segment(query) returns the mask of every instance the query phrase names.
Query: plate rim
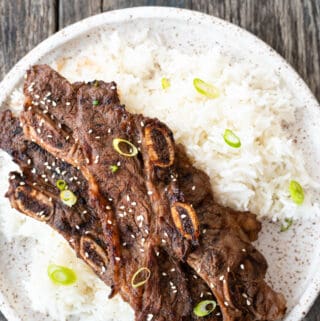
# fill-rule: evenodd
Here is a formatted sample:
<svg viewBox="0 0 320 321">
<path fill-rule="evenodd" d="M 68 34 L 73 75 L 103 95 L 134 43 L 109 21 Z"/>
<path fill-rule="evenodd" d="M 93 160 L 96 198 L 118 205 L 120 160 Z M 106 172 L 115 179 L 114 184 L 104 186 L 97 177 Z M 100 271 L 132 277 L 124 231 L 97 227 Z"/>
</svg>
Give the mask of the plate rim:
<svg viewBox="0 0 320 321">
<path fill-rule="evenodd" d="M 159 19 L 166 19 L 170 18 L 186 22 L 190 19 L 197 21 L 201 20 L 203 24 L 220 24 L 223 28 L 227 28 L 238 33 L 242 37 L 247 38 L 256 48 L 260 48 L 264 52 L 268 52 L 272 59 L 285 68 L 294 82 L 301 87 L 304 99 L 314 107 L 320 111 L 320 106 L 310 89 L 305 82 L 290 64 L 279 54 L 271 47 L 262 40 L 250 32 L 232 23 L 217 17 L 204 13 L 187 9 L 172 7 L 148 6 L 138 6 L 140 7 L 127 8 L 109 11 L 97 14 L 81 20 L 62 29 L 41 42 L 17 62 L 5 76 L 0 84 L 0 109 L 13 90 L 21 80 L 27 68 L 35 63 L 41 58 L 55 49 L 60 47 L 69 41 L 93 29 L 108 23 L 117 22 L 123 22 L 138 19 L 150 18 Z M 301 296 L 299 302 L 290 312 L 283 321 L 298 321 L 302 319 L 310 309 L 320 293 L 320 270 L 311 275 L 309 284 Z M 0 302 L 1 312 L 10 320 L 21 321 L 1 291 L 0 293 Z"/>
</svg>

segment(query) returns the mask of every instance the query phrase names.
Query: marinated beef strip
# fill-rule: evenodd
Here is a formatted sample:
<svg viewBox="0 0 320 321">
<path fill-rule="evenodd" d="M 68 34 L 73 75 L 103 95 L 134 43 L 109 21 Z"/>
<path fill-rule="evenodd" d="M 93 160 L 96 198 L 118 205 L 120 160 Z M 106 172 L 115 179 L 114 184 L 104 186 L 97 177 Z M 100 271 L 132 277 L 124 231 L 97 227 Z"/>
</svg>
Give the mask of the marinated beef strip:
<svg viewBox="0 0 320 321">
<path fill-rule="evenodd" d="M 193 241 L 194 247 L 186 255 L 186 261 L 210 287 L 216 298 L 222 311 L 224 320 L 276 320 L 284 315 L 286 308 L 284 297 L 273 291 L 264 280 L 268 264 L 262 254 L 255 249 L 251 242 L 255 240 L 261 227 L 255 216 L 249 213 L 240 214 L 229 209 L 218 205 L 214 201 L 209 179 L 205 174 L 194 168 L 182 148 L 175 146 L 170 130 L 158 125 L 155 132 L 154 127 L 147 125 L 144 129 L 141 149 L 145 167 L 145 175 L 149 188 L 152 192 L 151 199 L 156 195 L 160 195 L 162 206 L 167 208 L 163 211 L 161 207 L 158 216 L 166 215 L 170 217 L 170 212 L 176 227 L 185 238 Z M 199 247 L 194 241 L 199 236 L 199 229 L 201 233 L 199 240 Z M 167 162 L 158 161 L 166 157 L 171 160 Z M 176 253 L 175 244 L 170 245 Z M 200 195 L 196 190 L 201 189 Z M 150 135 L 153 130 L 154 134 Z"/>
<path fill-rule="evenodd" d="M 142 195 L 141 202 L 149 203 L 144 195 L 148 195 L 153 207 L 148 209 L 147 213 L 154 211 L 157 217 L 156 222 L 150 224 L 145 245 L 157 245 L 179 259 L 184 259 L 207 283 L 215 295 L 222 310 L 224 320 L 276 320 L 284 314 L 285 304 L 283 297 L 272 291 L 263 281 L 267 265 L 262 255 L 251 245 L 250 240 L 255 238 L 259 228 L 252 216 L 244 214 L 240 219 L 235 219 L 235 213 L 214 203 L 211 191 L 204 196 L 197 206 L 187 199 L 179 184 L 179 173 L 184 167 L 176 161 L 178 152 L 169 129 L 158 121 L 130 114 L 118 103 L 110 100 L 110 90 L 115 90 L 115 84 L 110 85 L 99 82 L 79 87 L 77 96 L 78 104 L 70 111 L 75 113 L 75 123 L 66 120 L 64 105 L 51 106 L 47 109 L 39 108 L 40 105 L 27 104 L 26 107 L 37 110 L 26 112 L 21 119 L 24 123 L 24 132 L 29 139 L 35 139 L 40 145 L 49 150 L 51 148 L 35 130 L 37 122 L 30 122 L 40 111 L 51 114 L 50 118 L 57 118 L 63 128 L 68 123 L 73 127 L 68 128 L 79 147 L 72 155 L 72 160 L 54 150 L 51 150 L 55 156 L 64 158 L 73 165 L 75 160 L 82 162 L 86 158 L 88 171 L 95 173 L 90 165 L 96 162 L 102 176 L 93 176 L 94 180 L 103 186 L 102 190 L 111 197 L 113 207 L 117 207 L 125 195 L 128 195 L 127 185 L 140 184 L 140 176 L 144 177 L 147 188 Z M 120 171 L 116 176 L 120 181 L 112 179 L 107 167 L 115 161 L 112 148 L 112 138 L 125 138 L 137 145 L 141 142 L 141 156 L 131 159 L 120 157 L 120 166 L 130 174 L 121 177 Z M 45 89 L 40 86 L 50 87 L 50 93 L 55 90 L 50 82 L 41 82 L 43 67 L 39 66 L 37 71 L 33 68 L 29 73 L 26 88 L 36 88 L 41 94 Z M 133 201 L 130 192 L 127 202 L 128 209 L 140 200 L 135 193 Z M 196 175 L 192 167 L 186 170 L 187 176 Z M 97 141 L 103 137 L 101 146 L 93 140 L 92 132 Z M 29 93 L 27 100 L 31 102 L 34 97 Z M 53 102 L 59 100 L 59 96 L 53 96 Z M 147 222 L 143 215 L 142 227 Z M 98 101 L 99 106 L 95 106 L 92 101 Z M 107 86 L 108 92 L 100 90 Z M 80 148 L 82 156 L 78 157 Z M 119 213 L 118 207 L 114 213 Z"/>
<path fill-rule="evenodd" d="M 26 140 L 18 119 L 13 116 L 10 110 L 0 113 L 1 124 L 0 131 L 0 147 L 9 153 L 22 170 L 24 174 L 16 173 L 10 173 L 10 186 L 7 196 L 10 200 L 13 207 L 31 217 L 47 223 L 64 237 L 75 251 L 97 274 L 108 286 L 112 284 L 112 270 L 108 265 L 108 257 L 105 251 L 107 247 L 101 236 L 103 232 L 99 219 L 91 208 L 86 203 L 88 185 L 79 170 L 53 156 L 34 143 Z M 132 293 L 132 287 L 121 287 L 120 293 L 125 300 L 131 303 L 137 314 L 137 320 L 146 320 L 150 311 L 154 312 L 161 309 L 161 313 L 155 314 L 153 320 L 183 320 L 199 320 L 195 315 L 191 315 L 190 306 L 194 306 L 200 300 L 212 298 L 212 294 L 205 282 L 194 273 L 187 266 L 169 257 L 163 250 L 159 249 L 156 256 L 148 255 L 149 262 L 147 264 L 152 272 L 150 286 L 146 287 L 141 298 L 144 302 L 145 309 L 141 309 L 141 304 L 137 304 L 136 293 Z M 122 253 L 126 262 L 126 266 L 133 273 L 138 270 L 145 255 L 140 252 L 134 254 L 130 245 L 132 238 L 130 234 L 128 239 L 121 239 L 128 249 L 127 253 Z M 68 184 L 69 189 L 75 192 L 78 198 L 75 206 L 70 208 L 61 202 L 55 183 L 58 179 L 64 179 Z M 173 312 L 163 304 L 163 294 L 170 299 L 170 303 L 177 311 Z M 220 321 L 221 315 L 217 308 L 215 314 L 206 319 L 212 321 Z M 177 292 L 186 303 L 177 306 L 176 297 Z M 187 306 L 189 315 L 182 317 L 183 311 Z M 189 291 L 184 291 L 186 286 Z M 132 257 L 136 258 L 132 262 Z"/>
<path fill-rule="evenodd" d="M 59 157 L 63 157 L 67 161 L 76 163 L 80 168 L 92 164 L 93 170 L 100 189 L 113 205 L 122 238 L 122 257 L 126 257 L 126 251 L 143 266 L 147 267 L 151 270 L 148 264 L 152 264 L 152 276 L 148 283 L 143 287 L 143 298 L 140 309 L 142 315 L 137 317 L 143 321 L 146 315 L 155 315 L 154 320 L 168 320 L 197 319 L 192 313 L 192 307 L 203 297 L 210 296 L 210 290 L 200 278 L 197 282 L 199 290 L 195 287 L 191 292 L 199 294 L 193 299 L 189 292 L 189 280 L 194 280 L 194 275 L 186 273 L 180 263 L 172 260 L 172 267 L 163 266 L 164 260 L 150 259 L 150 255 L 158 255 L 162 252 L 158 247 L 153 245 L 155 236 L 150 218 L 152 211 L 141 170 L 141 161 L 137 159 L 124 157 L 115 152 L 112 147 L 112 137 L 118 137 L 125 138 L 124 128 L 130 129 L 121 105 L 116 105 L 116 108 L 109 108 L 110 101 L 114 104 L 115 99 L 109 98 L 110 87 L 115 87 L 115 84 L 96 83 L 83 85 L 78 88 L 78 105 L 77 116 L 74 122 L 66 122 L 74 126 L 73 131 L 64 124 L 63 112 L 56 97 L 51 95 L 55 102 L 54 106 L 43 109 L 36 104 L 32 103 L 36 97 L 41 97 L 37 82 L 33 82 L 32 89 L 36 96 L 27 98 L 26 110 L 21 117 L 24 127 L 24 131 L 27 137 L 34 140 L 39 144 Z M 79 146 L 77 149 L 70 146 L 67 151 L 62 148 L 56 153 L 55 146 L 51 143 L 55 133 L 59 132 L 59 126 L 69 134 L 69 141 L 75 140 Z M 121 287 L 126 287 L 130 286 L 132 276 L 135 271 L 129 268 L 122 268 L 123 273 Z M 150 301 L 148 293 L 153 293 L 157 287 L 163 291 L 155 296 L 159 302 Z M 120 168 L 115 176 L 110 170 L 110 165 L 118 164 Z M 157 262 L 157 267 L 161 276 L 160 280 L 153 280 L 157 275 L 153 261 Z M 99 101 L 99 105 L 95 110 L 92 105 L 93 99 Z M 219 320 L 219 313 L 217 308 L 218 316 L 213 315 L 207 319 Z M 50 140 L 45 139 L 48 132 L 45 128 L 50 128 Z M 72 150 L 73 160 L 69 160 L 68 151 Z M 81 155 L 85 151 L 85 157 L 76 158 L 75 155 Z M 103 114 L 108 111 L 113 113 L 107 117 Z M 41 133 L 36 129 L 42 124 Z M 61 135 L 52 141 L 59 141 Z M 115 88 L 111 88 L 112 93 L 116 93 Z M 58 79 L 55 76 L 47 79 Z M 50 87 L 50 93 L 55 91 Z M 80 164 L 85 159 L 85 165 Z M 136 289 L 137 294 L 142 289 Z M 111 120 L 109 125 L 106 120 Z M 79 122 L 79 128 L 75 125 Z M 128 139 L 131 133 L 127 133 Z M 56 121 L 55 116 L 60 118 Z M 174 304 L 175 309 L 171 310 Z M 161 284 L 160 288 L 156 284 Z"/>
</svg>

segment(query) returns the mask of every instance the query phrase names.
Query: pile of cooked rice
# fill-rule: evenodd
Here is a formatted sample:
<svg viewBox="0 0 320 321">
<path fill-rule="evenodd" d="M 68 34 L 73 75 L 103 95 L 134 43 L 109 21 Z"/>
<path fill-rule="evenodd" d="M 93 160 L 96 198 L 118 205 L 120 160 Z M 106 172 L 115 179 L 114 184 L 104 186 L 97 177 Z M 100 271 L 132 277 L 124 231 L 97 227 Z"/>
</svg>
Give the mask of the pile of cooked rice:
<svg viewBox="0 0 320 321">
<path fill-rule="evenodd" d="M 85 48 L 77 56 L 61 58 L 51 65 L 71 81 L 102 79 L 106 81 L 116 80 L 121 100 L 130 111 L 161 119 L 173 130 L 176 141 L 185 145 L 196 166 L 204 170 L 210 177 L 216 200 L 222 204 L 240 210 L 248 210 L 262 217 L 267 217 L 275 221 L 290 217 L 294 219 L 320 217 L 320 207 L 318 198 L 319 186 L 307 173 L 303 156 L 285 128 L 295 121 L 295 113 L 299 106 L 276 70 L 241 60 L 215 49 L 200 55 L 187 55 L 163 45 L 160 40 L 150 39 L 146 30 L 133 39 L 126 39 L 115 32 L 110 36 L 101 35 L 100 42 Z M 12 211 L 8 216 L 8 201 L 1 198 L 2 216 L 2 229 L 8 238 L 23 236 L 39 239 L 30 270 L 32 275 L 25 285 L 34 309 L 48 314 L 55 320 L 133 320 L 133 311 L 118 298 L 107 300 L 109 290 L 73 252 L 62 238 L 43 224 L 32 220 Z M 47 266 L 51 263 L 67 266 L 75 270 L 79 281 L 74 285 L 66 287 L 53 285 L 47 277 Z M 217 86 L 221 95 L 215 99 L 208 99 L 196 92 L 192 84 L 195 76 Z M 291 180 L 297 180 L 305 191 L 305 201 L 300 207 L 291 200 L 288 186 Z M 226 128 L 231 129 L 241 140 L 241 148 L 232 148 L 224 142 L 223 133 Z M 23 100 L 21 90 L 12 94 L 11 108 L 20 108 Z M 163 77 L 169 78 L 171 86 L 164 90 L 160 84 Z"/>
</svg>

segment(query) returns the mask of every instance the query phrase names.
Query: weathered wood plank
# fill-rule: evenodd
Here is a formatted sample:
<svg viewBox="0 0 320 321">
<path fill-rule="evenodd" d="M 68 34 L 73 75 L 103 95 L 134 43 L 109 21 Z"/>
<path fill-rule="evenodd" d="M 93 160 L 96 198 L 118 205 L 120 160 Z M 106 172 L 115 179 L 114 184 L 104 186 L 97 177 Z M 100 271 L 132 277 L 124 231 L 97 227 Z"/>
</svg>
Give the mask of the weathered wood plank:
<svg viewBox="0 0 320 321">
<path fill-rule="evenodd" d="M 106 11 L 130 7 L 143 6 L 167 6 L 184 8 L 191 9 L 192 5 L 192 0 L 103 0 L 103 10 Z"/>
<path fill-rule="evenodd" d="M 242 1 L 228 0 L 223 1 L 219 0 L 192 0 L 192 9 L 206 12 L 234 23 L 250 31 L 266 42 L 285 58 L 298 72 L 306 82 L 320 101 L 320 1 L 308 0 L 276 0 L 268 1 L 246 0 Z"/>
<path fill-rule="evenodd" d="M 59 0 L 59 29 L 60 29 L 72 23 L 80 20 L 87 17 L 102 12 L 102 0 Z"/>
<path fill-rule="evenodd" d="M 4 76 L 17 61 L 41 41 L 56 31 L 56 15 L 55 0 L 16 0 L 14 1 L 0 0 L 0 15 L 1 19 L 0 28 L 0 81 Z"/>
</svg>

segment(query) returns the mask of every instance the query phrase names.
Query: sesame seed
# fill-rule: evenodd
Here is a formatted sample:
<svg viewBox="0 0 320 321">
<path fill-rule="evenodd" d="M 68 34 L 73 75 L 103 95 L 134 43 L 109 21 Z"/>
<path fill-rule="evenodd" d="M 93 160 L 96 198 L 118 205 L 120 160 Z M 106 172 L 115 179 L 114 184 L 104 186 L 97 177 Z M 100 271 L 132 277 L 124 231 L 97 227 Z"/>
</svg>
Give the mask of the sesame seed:
<svg viewBox="0 0 320 321">
<path fill-rule="evenodd" d="M 67 136 L 65 138 L 67 142 L 69 140 L 70 136 Z"/>
<path fill-rule="evenodd" d="M 94 164 L 95 163 L 96 165 L 99 161 L 99 157 L 101 156 L 97 155 L 95 158 Z"/>
<path fill-rule="evenodd" d="M 143 254 L 144 251 L 145 250 L 141 248 L 140 250 Z"/>
<path fill-rule="evenodd" d="M 164 232 L 164 236 L 167 237 L 168 237 L 168 236 L 167 232 Z"/>
<path fill-rule="evenodd" d="M 246 252 L 246 249 L 244 248 L 243 247 L 242 252 Z"/>
<path fill-rule="evenodd" d="M 48 133 L 47 138 L 53 138 L 53 136 L 49 134 Z"/>
<path fill-rule="evenodd" d="M 161 241 L 164 245 L 166 242 L 163 238 Z"/>
<path fill-rule="evenodd" d="M 147 317 L 146 321 L 151 321 L 153 318 L 153 314 L 148 314 Z"/>
<path fill-rule="evenodd" d="M 108 204 L 106 207 L 107 210 L 111 210 L 111 208 Z"/>
<path fill-rule="evenodd" d="M 90 134 L 94 131 L 91 129 L 89 129 L 88 132 Z"/>
<path fill-rule="evenodd" d="M 186 214 L 182 214 L 181 217 L 183 219 L 187 217 L 187 215 Z"/>
<path fill-rule="evenodd" d="M 198 276 L 194 274 L 193 277 L 195 279 L 199 278 L 198 277 Z"/>
<path fill-rule="evenodd" d="M 58 104 L 54 101 L 52 101 L 52 104 L 55 108 L 57 105 Z"/>
<path fill-rule="evenodd" d="M 138 204 L 136 202 L 132 202 L 131 204 L 132 206 L 136 206 Z"/>
<path fill-rule="evenodd" d="M 58 123 L 58 128 L 61 129 L 62 127 L 61 123 Z"/>
<path fill-rule="evenodd" d="M 167 276 L 167 273 L 163 272 L 162 273 L 163 276 Z"/>
<path fill-rule="evenodd" d="M 70 102 L 66 102 L 66 104 L 68 107 L 71 103 Z"/>
<path fill-rule="evenodd" d="M 85 231 L 86 236 L 87 235 L 90 234 L 90 231 Z"/>
<path fill-rule="evenodd" d="M 40 103 L 40 104 L 45 105 L 45 101 L 41 100 Z"/>
<path fill-rule="evenodd" d="M 120 257 L 115 257 L 116 262 L 117 261 L 120 261 L 121 260 Z"/>
<path fill-rule="evenodd" d="M 89 164 L 90 162 L 90 161 L 87 157 L 86 159 L 86 163 Z"/>
<path fill-rule="evenodd" d="M 175 289 L 171 292 L 176 293 L 177 293 L 177 290 Z"/>
<path fill-rule="evenodd" d="M 13 174 L 10 178 L 11 180 L 12 178 L 12 180 L 16 178 L 15 174 L 14 176 Z"/>
<path fill-rule="evenodd" d="M 224 276 L 222 274 L 219 278 L 220 281 L 224 280 Z"/>
<path fill-rule="evenodd" d="M 38 134 L 41 134 L 41 130 L 42 129 L 38 128 L 36 130 Z"/>
<path fill-rule="evenodd" d="M 203 229 L 202 232 L 204 234 L 208 231 L 205 229 Z"/>
<path fill-rule="evenodd" d="M 43 180 L 46 182 L 48 182 L 48 179 L 46 178 Z"/>
<path fill-rule="evenodd" d="M 131 236 L 134 240 L 135 239 L 135 235 L 133 234 L 131 234 Z"/>
<path fill-rule="evenodd" d="M 125 247 L 127 244 L 125 241 L 124 243 L 121 244 Z"/>
<path fill-rule="evenodd" d="M 156 252 L 156 253 L 157 258 L 160 254 L 160 252 Z"/>
<path fill-rule="evenodd" d="M 124 214 L 123 213 L 119 213 L 118 216 L 122 218 L 124 217 Z"/>
<path fill-rule="evenodd" d="M 95 139 L 99 140 L 101 137 L 99 136 L 95 136 Z"/>
<path fill-rule="evenodd" d="M 41 97 L 37 94 L 36 94 L 33 96 L 37 99 L 39 99 Z"/>
<path fill-rule="evenodd" d="M 130 200 L 130 196 L 128 195 L 126 196 L 128 203 Z"/>
<path fill-rule="evenodd" d="M 227 270 L 228 274 L 230 271 L 230 267 L 228 265 Z"/>
<path fill-rule="evenodd" d="M 72 239 L 69 239 L 69 243 L 70 241 L 71 243 L 74 242 L 74 239 L 70 238 Z"/>
<path fill-rule="evenodd" d="M 172 287 L 174 285 L 172 281 L 169 281 L 170 286 Z"/>
<path fill-rule="evenodd" d="M 144 122 L 142 120 L 140 124 L 141 124 L 141 127 L 144 127 Z"/>
<path fill-rule="evenodd" d="M 88 258 L 89 257 L 89 253 L 87 252 L 85 252 L 85 257 Z"/>
<path fill-rule="evenodd" d="M 105 273 L 106 270 L 105 266 L 102 266 L 101 268 L 101 272 L 104 273 Z"/>
<path fill-rule="evenodd" d="M 243 264 L 241 264 L 240 267 L 243 271 L 245 268 Z"/>
<path fill-rule="evenodd" d="M 111 220 L 107 220 L 108 224 L 112 225 L 112 221 Z"/>
<path fill-rule="evenodd" d="M 152 195 L 154 193 L 152 191 L 148 191 L 147 193 L 148 195 Z"/>
<path fill-rule="evenodd" d="M 196 186 L 192 186 L 192 188 L 190 188 L 194 191 L 196 188 Z"/>
<path fill-rule="evenodd" d="M 44 111 L 43 109 L 43 114 L 47 114 L 48 112 L 48 110 L 46 108 Z"/>
<path fill-rule="evenodd" d="M 38 184 L 35 182 L 31 185 L 36 186 Z"/>
<path fill-rule="evenodd" d="M 224 301 L 224 305 L 226 306 L 230 306 L 229 305 L 227 301 Z"/>
<path fill-rule="evenodd" d="M 111 128 L 110 128 L 106 131 L 109 133 L 111 133 Z"/>
<path fill-rule="evenodd" d="M 143 215 L 138 215 L 137 218 L 138 221 L 143 221 L 144 218 Z"/>
<path fill-rule="evenodd" d="M 111 86 L 110 88 L 111 90 L 115 90 L 117 88 L 115 86 Z"/>
<path fill-rule="evenodd" d="M 175 272 L 175 268 L 173 268 L 169 271 L 174 272 Z"/>
<path fill-rule="evenodd" d="M 201 298 L 205 295 L 203 294 L 205 293 L 201 292 L 200 297 Z"/>
<path fill-rule="evenodd" d="M 21 182 L 19 183 L 21 186 L 25 185 L 25 182 Z"/>
<path fill-rule="evenodd" d="M 246 300 L 247 305 L 250 306 L 251 304 L 252 303 L 248 300 Z"/>
<path fill-rule="evenodd" d="M 80 229 L 79 225 L 75 225 L 75 227 L 77 230 L 81 230 Z"/>
<path fill-rule="evenodd" d="M 246 293 L 242 293 L 242 296 L 247 299 L 248 297 Z"/>
</svg>

